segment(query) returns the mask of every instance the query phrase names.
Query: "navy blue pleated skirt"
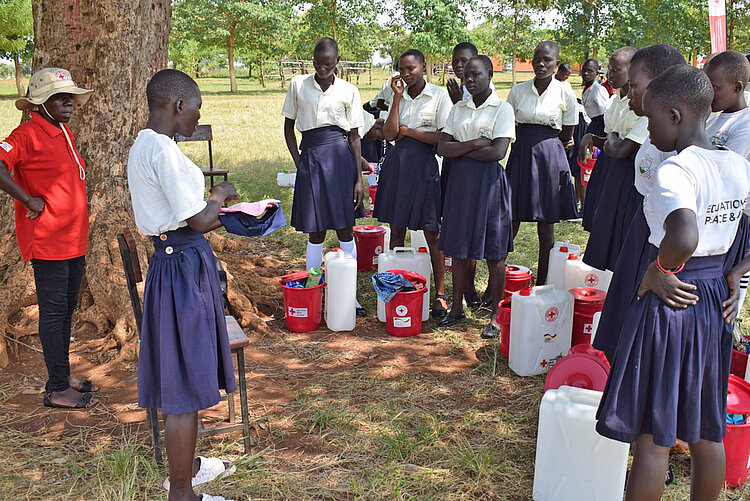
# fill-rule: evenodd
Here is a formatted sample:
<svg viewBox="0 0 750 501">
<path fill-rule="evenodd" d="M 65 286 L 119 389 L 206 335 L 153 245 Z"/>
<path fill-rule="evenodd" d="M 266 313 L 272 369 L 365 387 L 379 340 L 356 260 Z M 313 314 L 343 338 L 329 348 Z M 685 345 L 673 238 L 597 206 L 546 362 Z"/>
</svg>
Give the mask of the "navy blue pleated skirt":
<svg viewBox="0 0 750 501">
<path fill-rule="evenodd" d="M 445 198 L 442 227 L 439 246 L 447 256 L 460 259 L 473 259 L 504 260 L 509 252 L 513 251 L 513 238 L 511 218 L 511 203 L 510 187 L 503 168 L 498 162 L 484 162 L 465 157 L 453 158 Z"/>
<path fill-rule="evenodd" d="M 587 131 L 587 127 L 583 113 L 579 113 L 579 123 L 574 127 L 573 136 L 574 146 L 568 150 L 566 150 L 566 154 L 571 174 L 575 178 L 580 178 L 580 167 L 577 162 L 578 158 L 578 147 Z"/>
<path fill-rule="evenodd" d="M 302 132 L 301 152 L 294 191 L 291 224 L 296 230 L 308 233 L 351 227 L 355 224 L 355 217 L 363 217 L 367 214 L 362 206 L 354 213 L 354 186 L 357 180 L 358 170 L 343 129 L 335 126 L 327 126 Z"/>
<path fill-rule="evenodd" d="M 195 412 L 216 405 L 220 400 L 219 389 L 234 392 L 236 385 L 225 320 L 222 292 L 211 246 L 202 234 L 186 227 L 163 234 L 164 240 L 153 236 L 154 253 L 149 265 L 145 282 L 141 339 L 138 366 L 138 403 L 141 408 L 161 408 L 164 414 L 179 414 Z"/>
<path fill-rule="evenodd" d="M 592 172 L 587 186 L 585 202 L 583 210 L 583 228 L 587 231 L 591 231 L 593 226 L 595 217 L 607 177 L 611 168 L 625 167 L 629 160 L 622 160 L 611 157 L 602 152 L 599 156 Z M 631 170 L 633 160 L 630 160 Z"/>
<path fill-rule="evenodd" d="M 624 242 L 626 234 L 636 212 L 642 212 L 643 202 L 643 197 L 636 189 L 634 183 L 634 169 L 633 160 L 612 164 L 600 195 L 600 200 L 590 230 L 590 234 L 583 259 L 584 263 L 599 269 L 614 270 L 619 254 Z"/>
<path fill-rule="evenodd" d="M 453 160 L 452 158 L 443 157 L 442 166 L 440 170 L 441 197 L 441 214 L 445 209 L 445 198 L 447 190 L 448 182 Z"/>
<path fill-rule="evenodd" d="M 719 443 L 726 434 L 726 396 L 732 344 L 732 328 L 723 321 L 721 303 L 728 297 L 728 287 L 722 273 L 725 255 L 691 258 L 677 276 L 680 280 L 698 286 L 695 292 L 700 298 L 697 304 L 684 309 L 672 309 L 651 292 L 632 302 L 615 353 L 611 369 L 597 414 L 597 430 L 601 435 L 630 444 L 641 434 L 652 434 L 655 445 L 670 447 L 679 439 L 691 444 L 701 439 Z M 659 250 L 651 245 L 648 260 L 653 262 Z"/>
<path fill-rule="evenodd" d="M 592 117 L 586 129 L 586 133 L 590 133 L 597 136 L 601 137 L 605 137 L 605 132 L 604 115 L 599 115 L 601 116 Z"/>
<path fill-rule="evenodd" d="M 435 147 L 412 138 L 406 137 L 397 142 L 393 148 L 387 153 L 379 174 L 377 197 L 373 216 L 380 221 L 399 227 L 436 232 L 440 232 L 441 200 L 440 176 L 435 155 Z"/>
<path fill-rule="evenodd" d="M 577 203 L 567 158 L 564 148 L 558 137 L 560 131 L 547 126 L 532 124 L 516 124 L 516 140 L 512 146 L 506 170 L 511 189 L 512 218 L 516 221 L 555 223 L 562 219 L 572 219 L 577 217 Z"/>
</svg>

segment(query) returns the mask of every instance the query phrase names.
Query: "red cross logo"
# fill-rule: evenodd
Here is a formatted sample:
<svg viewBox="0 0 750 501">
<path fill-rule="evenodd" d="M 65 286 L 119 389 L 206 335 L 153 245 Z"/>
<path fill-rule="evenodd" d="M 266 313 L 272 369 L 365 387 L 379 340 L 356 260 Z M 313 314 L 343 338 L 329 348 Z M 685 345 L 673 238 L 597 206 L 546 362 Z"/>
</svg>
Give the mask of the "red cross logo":
<svg viewBox="0 0 750 501">
<path fill-rule="evenodd" d="M 591 287 L 595 287 L 599 282 L 599 278 L 596 274 L 592 273 L 590 273 L 585 276 L 584 281 L 587 286 Z"/>
<path fill-rule="evenodd" d="M 63 72 L 61 71 L 57 71 L 55 75 L 56 79 L 64 81 L 69 79 L 68 78 L 67 75 Z"/>
<path fill-rule="evenodd" d="M 548 361 L 545 359 L 540 362 L 540 366 L 543 368 L 544 368 L 548 365 Z"/>
<path fill-rule="evenodd" d="M 559 310 L 555 307 L 551 307 L 546 311 L 545 315 L 545 319 L 547 322 L 551 322 L 555 321 L 558 318 L 559 314 Z"/>
</svg>

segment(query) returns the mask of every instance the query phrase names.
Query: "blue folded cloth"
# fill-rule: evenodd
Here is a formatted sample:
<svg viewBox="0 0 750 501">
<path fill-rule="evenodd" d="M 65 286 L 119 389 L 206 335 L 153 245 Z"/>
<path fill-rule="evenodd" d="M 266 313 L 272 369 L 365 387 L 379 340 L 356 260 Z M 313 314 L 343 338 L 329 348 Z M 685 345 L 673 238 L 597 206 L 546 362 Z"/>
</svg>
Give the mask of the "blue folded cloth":
<svg viewBox="0 0 750 501">
<path fill-rule="evenodd" d="M 263 236 L 287 225 L 287 223 L 280 203 L 274 203 L 269 206 L 264 213 L 259 216 L 255 216 L 242 212 L 224 212 L 219 215 L 221 221 L 227 231 L 234 234 L 245 236 Z"/>
<path fill-rule="evenodd" d="M 407 279 L 403 275 L 390 272 L 383 272 L 385 273 L 374 274 L 372 277 L 372 282 L 375 290 L 381 300 L 388 302 L 399 292 L 417 290 L 415 286 Z"/>
<path fill-rule="evenodd" d="M 746 423 L 745 422 L 744 415 L 740 414 L 735 414 L 727 413 L 726 422 L 728 424 L 738 425 Z"/>
</svg>

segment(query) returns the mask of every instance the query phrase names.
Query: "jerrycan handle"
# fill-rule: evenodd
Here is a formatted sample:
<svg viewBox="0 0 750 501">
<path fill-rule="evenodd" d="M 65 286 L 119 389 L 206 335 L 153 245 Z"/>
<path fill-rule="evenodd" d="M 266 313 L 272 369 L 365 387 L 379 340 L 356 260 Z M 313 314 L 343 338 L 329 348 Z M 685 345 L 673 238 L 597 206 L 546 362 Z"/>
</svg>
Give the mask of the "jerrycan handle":
<svg viewBox="0 0 750 501">
<path fill-rule="evenodd" d="M 392 250 L 396 253 L 408 253 L 415 254 L 416 252 L 414 248 L 410 247 L 396 247 Z"/>
<path fill-rule="evenodd" d="M 569 395 L 571 402 L 589 405 L 594 407 L 598 407 L 602 396 L 602 392 L 590 390 L 583 392 L 569 392 Z"/>
</svg>

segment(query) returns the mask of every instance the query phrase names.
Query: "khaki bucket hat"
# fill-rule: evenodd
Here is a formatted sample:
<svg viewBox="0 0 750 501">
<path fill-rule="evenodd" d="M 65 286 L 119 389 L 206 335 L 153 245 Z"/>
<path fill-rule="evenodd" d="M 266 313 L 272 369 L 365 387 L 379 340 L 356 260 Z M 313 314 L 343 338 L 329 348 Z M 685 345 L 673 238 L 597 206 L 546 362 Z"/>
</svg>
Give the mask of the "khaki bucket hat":
<svg viewBox="0 0 750 501">
<path fill-rule="evenodd" d="M 73 81 L 70 74 L 67 70 L 59 68 L 45 68 L 34 73 L 30 79 L 27 94 L 27 96 L 16 99 L 15 104 L 16 108 L 23 111 L 34 107 L 44 103 L 53 95 L 62 93 L 73 94 L 75 97 L 75 107 L 76 109 L 86 103 L 93 91 L 77 87 Z"/>
</svg>

